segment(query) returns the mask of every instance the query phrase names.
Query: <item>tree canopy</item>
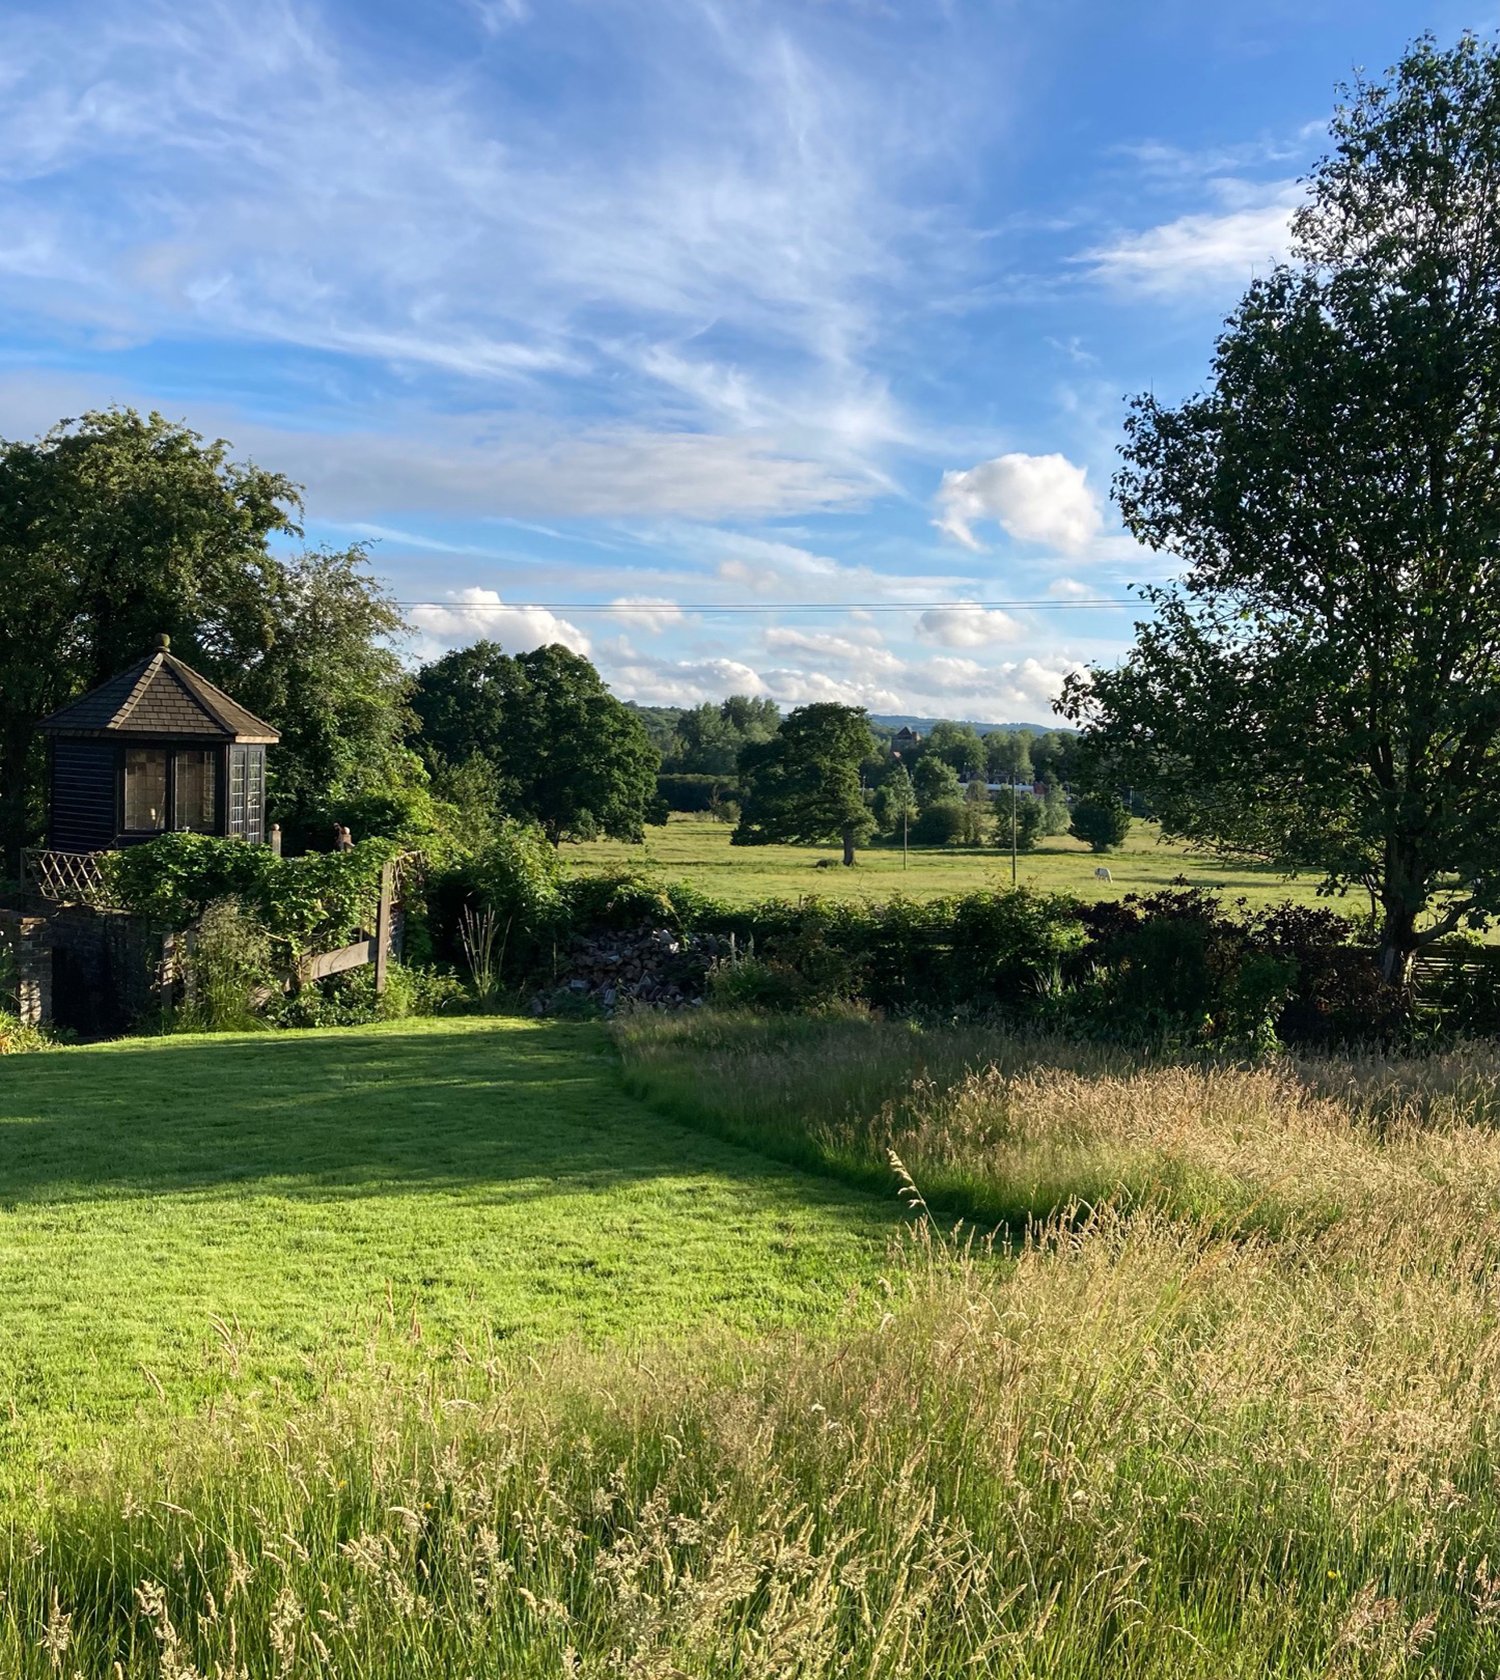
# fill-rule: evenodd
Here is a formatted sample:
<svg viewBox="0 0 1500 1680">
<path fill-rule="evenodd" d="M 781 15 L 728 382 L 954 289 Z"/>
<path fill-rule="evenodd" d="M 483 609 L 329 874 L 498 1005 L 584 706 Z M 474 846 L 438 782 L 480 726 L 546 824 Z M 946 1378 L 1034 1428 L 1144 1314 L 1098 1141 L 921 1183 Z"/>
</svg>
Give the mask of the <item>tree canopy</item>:
<svg viewBox="0 0 1500 1680">
<path fill-rule="evenodd" d="M 589 660 L 557 644 L 511 656 L 494 642 L 482 641 L 443 656 L 419 671 L 412 704 L 422 727 L 422 748 L 434 768 L 482 762 L 490 770 L 496 795 L 505 813 L 538 823 L 552 842 L 600 835 L 638 841 L 655 804 L 655 778 L 661 760 L 639 715 L 612 695 Z"/>
<path fill-rule="evenodd" d="M 792 711 L 769 740 L 743 748 L 739 766 L 743 792 L 742 814 L 732 837 L 732 844 L 749 845 L 774 843 L 817 844 L 837 839 L 842 842 L 844 864 L 853 865 L 856 843 L 869 835 L 872 824 L 860 783 L 860 766 L 874 746 L 865 710 L 834 703 L 816 703 Z"/>
<path fill-rule="evenodd" d="M 317 821 L 322 807 L 393 768 L 409 775 L 415 766 L 400 753 L 405 682 L 388 639 L 401 629 L 401 616 L 382 589 L 364 573 L 362 550 L 278 557 L 270 541 L 300 537 L 300 491 L 283 475 L 231 459 L 230 446 L 153 415 L 114 408 L 62 422 L 37 441 L 0 443 L 0 840 L 8 860 L 40 832 L 46 758 L 34 726 L 40 718 L 140 658 L 163 631 L 184 658 L 283 730 L 283 741 L 271 758 L 270 810 L 281 822 Z"/>
<path fill-rule="evenodd" d="M 768 740 L 780 723 L 780 709 L 773 700 L 734 695 L 719 703 L 705 702 L 680 713 L 663 759 L 671 768 L 685 773 L 729 775 L 736 770 L 740 752 L 747 745 Z"/>
<path fill-rule="evenodd" d="M 1187 567 L 1178 586 L 1146 591 L 1157 612 L 1122 665 L 1070 683 L 1062 709 L 1088 726 L 1092 749 L 1118 785 L 1142 790 L 1171 834 L 1321 872 L 1331 889 L 1363 884 L 1381 909 L 1383 970 L 1401 982 L 1421 944 L 1500 909 L 1500 490 L 1500 55 L 1470 36 L 1444 51 L 1429 37 L 1417 41 L 1386 79 L 1348 88 L 1331 124 L 1335 151 L 1314 170 L 1294 226 L 1294 258 L 1251 286 L 1215 347 L 1208 390 L 1174 406 L 1147 395 L 1133 402 L 1116 490 L 1127 528 L 1145 545 L 1177 555 Z"/>
</svg>

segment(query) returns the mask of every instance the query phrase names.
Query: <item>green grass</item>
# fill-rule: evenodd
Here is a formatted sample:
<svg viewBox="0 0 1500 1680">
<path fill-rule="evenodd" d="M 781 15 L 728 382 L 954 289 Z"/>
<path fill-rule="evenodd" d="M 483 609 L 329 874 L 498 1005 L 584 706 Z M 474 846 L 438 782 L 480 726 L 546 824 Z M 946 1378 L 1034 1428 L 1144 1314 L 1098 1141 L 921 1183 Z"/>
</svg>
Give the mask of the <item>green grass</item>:
<svg viewBox="0 0 1500 1680">
<path fill-rule="evenodd" d="M 664 827 L 649 828 L 643 846 L 604 841 L 567 845 L 563 855 L 578 868 L 648 865 L 735 905 L 772 897 L 887 898 L 899 893 L 920 899 L 1010 885 L 1010 852 L 1001 849 L 911 848 L 906 869 L 899 846 L 862 849 L 854 870 L 839 867 L 839 849 L 786 846 L 732 847 L 728 825 L 675 813 Z M 1267 869 L 1215 859 L 1160 840 L 1154 824 L 1135 823 L 1124 847 L 1101 858 L 1070 837 L 1052 838 L 1018 860 L 1018 882 L 1039 890 L 1071 893 L 1087 900 L 1162 890 L 1184 875 L 1191 886 L 1220 887 L 1259 906 L 1283 902 L 1326 902 L 1352 912 L 1366 907 L 1354 898 L 1319 901 L 1313 877 L 1289 879 Z M 1112 883 L 1099 882 L 1093 872 L 1102 864 L 1111 871 Z"/>
<path fill-rule="evenodd" d="M 738 1329 L 827 1324 L 881 1260 L 899 1209 L 680 1128 L 625 1095 L 600 1028 L 461 1019 L 293 1034 L 127 1041 L 0 1061 L 0 1460 L 54 1452 L 133 1412 L 185 1411 L 274 1382 L 311 1393 L 335 1371 L 401 1356 L 443 1362 L 566 1337 L 642 1339 L 708 1325 Z"/>
<path fill-rule="evenodd" d="M 1409 1063 L 1371 1057 L 1240 1068 L 1158 1065 L 969 1027 L 932 1031 L 844 1016 L 792 1022 L 705 1015 L 626 1024 L 627 1075 L 693 1125 L 686 1131 L 625 1095 L 618 1063 L 593 1027 L 480 1021 L 75 1049 L 0 1063 L 0 1355 L 12 1405 L 0 1504 L 0 1674 L 23 1680 L 447 1679 L 452 1676 L 845 1680 L 1433 1680 L 1500 1673 L 1500 1342 L 1493 1284 L 1500 1262 L 1500 1054 L 1480 1045 Z M 922 1227 L 897 1251 L 879 1163 L 895 1147 L 921 1182 L 1046 1213 L 1002 1264 Z M 816 1166 L 775 1165 L 728 1134 Z"/>
</svg>

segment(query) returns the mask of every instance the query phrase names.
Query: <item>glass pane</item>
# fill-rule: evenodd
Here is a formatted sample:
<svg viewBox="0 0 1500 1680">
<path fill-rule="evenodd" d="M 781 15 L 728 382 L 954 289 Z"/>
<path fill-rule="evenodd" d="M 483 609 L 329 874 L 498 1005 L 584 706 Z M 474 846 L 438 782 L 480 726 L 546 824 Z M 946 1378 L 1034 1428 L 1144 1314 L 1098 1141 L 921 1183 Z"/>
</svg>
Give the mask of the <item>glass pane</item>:
<svg viewBox="0 0 1500 1680">
<path fill-rule="evenodd" d="M 247 775 L 244 834 L 246 839 L 258 845 L 264 838 L 264 782 L 265 754 L 263 748 L 253 747 L 247 750 Z"/>
<path fill-rule="evenodd" d="M 216 753 L 211 750 L 191 749 L 176 753 L 174 800 L 176 829 L 212 833 L 216 826 Z"/>
<path fill-rule="evenodd" d="M 245 773 L 247 749 L 240 746 L 230 748 L 230 767 L 228 795 L 228 834 L 233 837 L 242 837 L 245 832 Z"/>
<path fill-rule="evenodd" d="M 166 779 L 167 757 L 165 749 L 127 748 L 125 756 L 124 826 L 127 831 L 138 832 L 159 831 L 165 828 Z"/>
</svg>

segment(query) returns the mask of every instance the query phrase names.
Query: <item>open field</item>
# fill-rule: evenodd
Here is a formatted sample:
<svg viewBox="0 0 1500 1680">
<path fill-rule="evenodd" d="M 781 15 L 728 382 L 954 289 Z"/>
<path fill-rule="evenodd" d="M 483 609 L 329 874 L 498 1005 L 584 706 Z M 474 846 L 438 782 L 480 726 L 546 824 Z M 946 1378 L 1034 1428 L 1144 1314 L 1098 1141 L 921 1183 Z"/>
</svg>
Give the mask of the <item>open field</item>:
<svg viewBox="0 0 1500 1680">
<path fill-rule="evenodd" d="M 612 1056 L 594 1028 L 459 1019 L 296 1034 L 133 1040 L 0 1061 L 0 1459 L 11 1471 L 138 1411 L 186 1411 L 275 1383 L 312 1393 L 334 1373 L 391 1360 L 441 1364 L 565 1337 L 653 1337 L 691 1327 L 820 1326 L 840 1312 L 848 1288 L 873 1276 L 899 1210 L 667 1123 L 621 1092 Z"/>
<path fill-rule="evenodd" d="M 665 827 L 649 828 L 644 846 L 602 841 L 565 846 L 564 856 L 580 867 L 651 865 L 716 897 L 739 904 L 770 897 L 888 898 L 899 892 L 917 899 L 1010 885 L 1010 852 L 998 849 L 912 848 L 904 870 L 900 848 L 874 847 L 861 851 L 854 870 L 838 867 L 839 849 L 786 846 L 732 847 L 729 826 L 675 812 Z M 1354 898 L 1318 901 L 1312 878 L 1288 879 L 1267 870 L 1223 862 L 1159 840 L 1154 824 L 1136 823 L 1122 849 L 1099 858 L 1071 837 L 1052 838 L 1019 859 L 1019 883 L 1090 899 L 1165 889 L 1180 875 L 1193 886 L 1221 887 L 1258 905 L 1285 902 L 1324 902 L 1353 911 L 1368 907 Z M 1113 883 L 1098 883 L 1093 871 L 1102 863 L 1112 871 Z M 825 858 L 836 866 L 817 868 Z"/>
</svg>

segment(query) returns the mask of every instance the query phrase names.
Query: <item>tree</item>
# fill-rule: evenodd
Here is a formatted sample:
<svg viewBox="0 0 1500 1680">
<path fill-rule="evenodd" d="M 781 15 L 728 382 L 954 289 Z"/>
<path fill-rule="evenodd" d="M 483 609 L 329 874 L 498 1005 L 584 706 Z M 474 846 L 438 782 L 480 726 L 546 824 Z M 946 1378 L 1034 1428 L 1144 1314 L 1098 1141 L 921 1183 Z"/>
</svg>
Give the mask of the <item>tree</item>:
<svg viewBox="0 0 1500 1680">
<path fill-rule="evenodd" d="M 1050 782 L 1045 784 L 1042 804 L 1044 819 L 1042 833 L 1048 836 L 1066 834 L 1070 823 L 1070 811 L 1066 797 L 1058 783 Z"/>
<path fill-rule="evenodd" d="M 1008 851 L 1012 842 L 1012 803 L 1014 799 L 1014 833 L 1016 849 L 1023 852 L 1033 851 L 1039 840 L 1047 831 L 1047 819 L 1044 804 L 1029 792 L 1007 787 L 1000 792 L 995 801 L 998 817 L 995 834 L 996 845 Z"/>
<path fill-rule="evenodd" d="M 1070 731 L 1054 730 L 1035 734 L 1028 743 L 1034 779 L 1056 786 L 1067 786 L 1077 773 L 1080 736 Z"/>
<path fill-rule="evenodd" d="M 717 705 L 707 702 L 681 712 L 666 756 L 674 769 L 687 773 L 728 775 L 734 773 L 740 751 L 747 744 L 767 740 L 775 731 L 781 714 L 775 702 L 736 694 Z"/>
<path fill-rule="evenodd" d="M 463 766 L 481 762 L 495 795 L 496 811 L 519 803 L 519 783 L 511 771 L 511 758 L 524 756 L 525 744 L 515 734 L 522 675 L 514 658 L 493 641 L 484 638 L 466 647 L 450 651 L 419 669 L 410 702 L 420 730 L 416 743 L 436 780 L 447 781 Z"/>
<path fill-rule="evenodd" d="M 923 745 L 923 757 L 935 757 L 947 762 L 960 778 L 983 774 L 986 762 L 985 743 L 971 725 L 942 720 L 935 724 Z"/>
<path fill-rule="evenodd" d="M 555 847 L 564 839 L 603 835 L 624 840 L 640 840 L 655 801 L 655 777 L 661 761 L 638 714 L 611 695 L 590 660 L 556 644 L 512 657 L 494 642 L 482 641 L 440 657 L 419 672 L 412 706 L 422 726 L 424 748 L 435 765 L 458 765 L 477 757 L 490 765 L 501 804 L 508 813 L 538 824 Z"/>
<path fill-rule="evenodd" d="M 991 780 L 1008 783 L 1013 782 L 1030 785 L 1034 778 L 1029 733 L 1017 731 L 992 731 L 985 739 L 987 770 Z"/>
<path fill-rule="evenodd" d="M 900 762 L 877 791 L 875 798 L 875 812 L 878 825 L 881 831 L 893 837 L 901 835 L 917 815 L 919 810 L 911 778 Z"/>
<path fill-rule="evenodd" d="M 1168 831 L 1224 850 L 1320 871 L 1331 891 L 1362 884 L 1380 908 L 1382 972 L 1403 984 L 1419 947 L 1464 924 L 1485 925 L 1500 899 L 1500 528 L 1500 54 L 1469 36 L 1445 52 L 1424 36 L 1383 82 L 1348 88 L 1331 124 L 1336 150 L 1316 168 L 1294 226 L 1296 258 L 1250 288 L 1216 346 L 1209 389 L 1176 407 L 1138 397 L 1129 418 L 1116 495 L 1134 537 L 1187 563 L 1179 587 L 1146 592 L 1158 611 L 1121 667 L 1069 684 L 1061 709 L 1085 724 L 1115 783 L 1140 788 Z"/>
<path fill-rule="evenodd" d="M 411 683 L 392 642 L 405 626 L 385 587 L 368 576 L 366 553 L 357 546 L 346 551 L 312 551 L 276 564 L 271 603 L 271 644 L 240 671 L 225 674 L 224 685 L 255 712 L 276 723 L 282 738 L 269 758 L 268 806 L 290 845 L 320 843 L 333 822 L 341 819 L 361 835 L 430 828 L 434 822 L 425 767 L 406 743 L 414 720 L 408 706 Z"/>
<path fill-rule="evenodd" d="M 961 843 L 965 839 L 966 819 L 966 808 L 961 798 L 936 802 L 924 807 L 911 830 L 910 839 L 920 846 L 943 846 Z"/>
<path fill-rule="evenodd" d="M 1118 847 L 1128 835 L 1132 820 L 1123 803 L 1117 799 L 1106 797 L 1089 797 L 1078 800 L 1074 807 L 1069 832 L 1075 837 L 1087 843 L 1093 852 L 1102 853 Z"/>
<path fill-rule="evenodd" d="M 992 813 L 989 793 L 984 781 L 976 779 L 970 782 L 965 790 L 963 807 L 964 811 L 963 842 L 967 845 L 978 846 L 984 844 Z"/>
<path fill-rule="evenodd" d="M 963 796 L 956 771 L 941 757 L 924 753 L 918 761 L 912 776 L 912 782 L 918 802 L 923 809 L 938 803 L 959 803 Z"/>
<path fill-rule="evenodd" d="M 741 817 L 732 837 L 732 844 L 749 845 L 774 843 L 815 844 L 841 839 L 845 866 L 854 865 L 856 843 L 870 833 L 871 821 L 860 786 L 859 766 L 872 749 L 872 738 L 865 709 L 820 702 L 793 710 L 768 741 L 744 747 L 738 764 L 744 793 Z"/>
<path fill-rule="evenodd" d="M 0 442 L 0 838 L 8 863 L 40 831 L 46 759 L 34 727 L 40 718 L 143 656 L 163 631 L 179 654 L 285 732 L 270 760 L 271 812 L 278 820 L 298 822 L 310 789 L 332 800 L 343 770 L 373 764 L 388 770 L 398 756 L 405 682 L 388 642 L 402 626 L 395 604 L 365 572 L 362 550 L 281 559 L 271 552 L 270 539 L 301 536 L 299 488 L 282 475 L 233 460 L 225 440 L 210 441 L 159 416 L 112 408 L 63 422 L 34 442 Z M 399 761 L 401 775 L 418 774 L 408 759 Z M 338 666 L 349 664 L 348 693 Z"/>
</svg>

